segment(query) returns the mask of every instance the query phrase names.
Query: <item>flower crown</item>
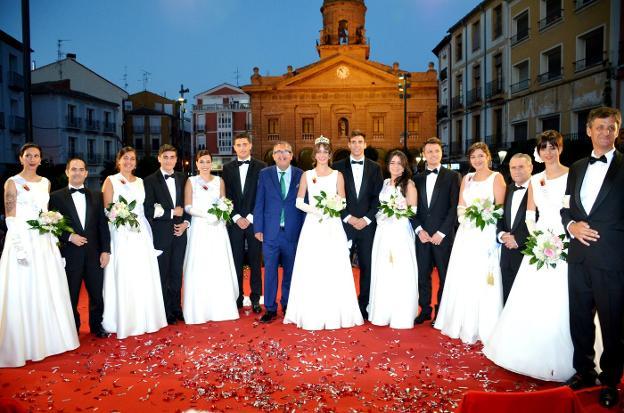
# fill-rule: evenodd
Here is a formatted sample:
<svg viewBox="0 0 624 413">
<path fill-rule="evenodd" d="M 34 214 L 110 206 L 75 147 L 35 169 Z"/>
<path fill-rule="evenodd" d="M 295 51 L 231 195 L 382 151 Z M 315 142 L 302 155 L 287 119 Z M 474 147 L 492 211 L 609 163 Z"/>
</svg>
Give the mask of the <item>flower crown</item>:
<svg viewBox="0 0 624 413">
<path fill-rule="evenodd" d="M 314 144 L 316 145 L 321 144 L 325 144 L 329 145 L 330 144 L 330 140 L 322 135 L 315 140 Z"/>
</svg>

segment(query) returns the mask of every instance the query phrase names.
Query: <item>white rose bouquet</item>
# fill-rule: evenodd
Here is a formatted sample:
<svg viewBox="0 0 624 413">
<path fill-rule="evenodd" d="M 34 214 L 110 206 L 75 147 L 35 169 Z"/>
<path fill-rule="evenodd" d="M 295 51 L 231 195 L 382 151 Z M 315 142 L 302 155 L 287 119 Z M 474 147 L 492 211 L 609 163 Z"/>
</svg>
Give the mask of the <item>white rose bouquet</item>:
<svg viewBox="0 0 624 413">
<path fill-rule="evenodd" d="M 494 224 L 502 217 L 503 213 L 502 205 L 495 205 L 489 198 L 485 199 L 475 198 L 470 206 L 466 207 L 463 216 L 473 222 L 475 226 L 479 228 L 483 231 L 487 225 Z"/>
<path fill-rule="evenodd" d="M 395 190 L 382 193 L 380 197 L 380 202 L 379 211 L 381 213 L 389 218 L 391 217 L 402 218 L 404 217 L 409 218 L 415 215 L 414 207 L 408 206 L 405 198 L 400 192 L 399 188 L 393 188 Z"/>
<path fill-rule="evenodd" d="M 526 239 L 525 248 L 522 253 L 530 257 L 530 264 L 535 264 L 538 270 L 545 266 L 555 268 L 558 262 L 563 261 L 567 261 L 567 251 L 569 244 L 565 239 L 565 234 L 557 235 L 550 230 L 544 231 L 536 230 Z"/>
<path fill-rule="evenodd" d="M 220 197 L 213 205 L 208 211 L 209 214 L 215 215 L 218 220 L 225 222 L 231 221 L 231 216 L 233 209 L 233 202 L 229 199 L 225 197 Z"/>
<path fill-rule="evenodd" d="M 321 191 L 319 195 L 314 196 L 316 203 L 315 207 L 321 212 L 323 216 L 334 217 L 340 217 L 340 212 L 346 208 L 346 200 L 339 195 L 335 194 L 329 197 L 325 191 Z M 322 217 L 319 221 L 322 221 Z"/>
<path fill-rule="evenodd" d="M 59 238 L 63 232 L 75 233 L 74 231 L 69 225 L 66 218 L 62 214 L 57 211 L 52 210 L 50 211 L 40 211 L 38 218 L 34 220 L 28 220 L 26 223 L 30 225 L 30 229 L 38 230 L 40 234 L 50 233 Z"/>
<path fill-rule="evenodd" d="M 117 202 L 110 203 L 106 210 L 106 214 L 109 221 L 117 228 L 122 227 L 126 227 L 127 229 L 139 231 L 139 223 L 137 219 L 138 217 L 136 213 L 132 212 L 136 205 L 136 199 L 129 203 L 127 201 L 124 197 L 120 196 Z"/>
</svg>

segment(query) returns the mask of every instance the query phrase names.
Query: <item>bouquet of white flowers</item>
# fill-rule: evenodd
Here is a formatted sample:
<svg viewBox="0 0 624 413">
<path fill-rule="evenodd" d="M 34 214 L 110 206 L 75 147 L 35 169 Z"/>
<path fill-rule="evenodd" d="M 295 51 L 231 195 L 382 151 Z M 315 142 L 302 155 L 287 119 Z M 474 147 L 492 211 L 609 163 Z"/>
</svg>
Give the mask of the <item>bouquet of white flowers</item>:
<svg viewBox="0 0 624 413">
<path fill-rule="evenodd" d="M 40 211 L 38 218 L 34 220 L 28 220 L 27 222 L 32 229 L 38 230 L 40 234 L 50 233 L 58 237 L 64 232 L 74 233 L 74 230 L 69 225 L 66 218 L 60 212 L 51 210 L 52 211 Z"/>
<path fill-rule="evenodd" d="M 220 197 L 207 212 L 214 215 L 218 218 L 217 219 L 222 221 L 227 222 L 231 220 L 231 214 L 233 210 L 233 204 L 231 200 L 225 197 Z"/>
<path fill-rule="evenodd" d="M 116 228 L 125 227 L 131 230 L 139 231 L 139 223 L 137 219 L 138 217 L 136 213 L 132 212 L 136 205 L 136 199 L 129 203 L 127 201 L 124 197 L 120 196 L 117 202 L 110 203 L 106 210 L 106 214 L 108 219 Z"/>
<path fill-rule="evenodd" d="M 388 191 L 384 192 L 380 195 L 380 202 L 379 211 L 388 217 L 404 218 L 403 217 L 409 218 L 415 215 L 414 208 L 407 205 L 407 201 L 398 188 L 394 188 L 392 192 Z"/>
<path fill-rule="evenodd" d="M 558 261 L 567 261 L 567 251 L 569 244 L 565 239 L 565 234 L 556 235 L 551 230 L 543 231 L 538 230 L 530 234 L 525 243 L 525 248 L 522 253 L 530 257 L 529 264 L 536 264 L 539 271 L 545 265 L 555 269 Z"/>
<path fill-rule="evenodd" d="M 316 203 L 315 207 L 320 210 L 323 216 L 334 217 L 340 217 L 340 212 L 346 208 L 346 200 L 339 195 L 335 194 L 329 197 L 325 191 L 321 191 L 319 195 L 314 196 Z M 322 218 L 318 221 L 322 221 Z"/>
<path fill-rule="evenodd" d="M 494 224 L 502 217 L 503 213 L 502 205 L 495 205 L 489 198 L 483 199 L 477 198 L 473 200 L 471 205 L 465 208 L 464 216 L 473 222 L 475 226 L 483 230 L 487 225 Z"/>
</svg>

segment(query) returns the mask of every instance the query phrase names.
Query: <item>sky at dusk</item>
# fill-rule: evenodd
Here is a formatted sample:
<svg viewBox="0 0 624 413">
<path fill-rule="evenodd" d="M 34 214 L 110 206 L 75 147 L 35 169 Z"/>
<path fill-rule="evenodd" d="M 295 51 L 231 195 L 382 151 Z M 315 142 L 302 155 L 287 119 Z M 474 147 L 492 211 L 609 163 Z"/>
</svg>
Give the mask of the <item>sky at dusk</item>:
<svg viewBox="0 0 624 413">
<path fill-rule="evenodd" d="M 39 67 L 57 60 L 57 39 L 66 39 L 62 46 L 62 53 L 76 53 L 78 61 L 119 86 L 124 87 L 124 73 L 127 73 L 127 91 L 132 94 L 143 89 L 143 70 L 150 73 L 147 89 L 172 98 L 177 97 L 181 82 L 189 88 L 191 96 L 224 82 L 237 84 L 236 73 L 238 68 L 240 85 L 248 84 L 254 66 L 259 67 L 262 75 L 277 75 L 285 73 L 288 65 L 298 68 L 318 60 L 315 45 L 322 27 L 321 0 L 115 0 L 95 1 L 73 0 L 30 0 L 32 58 Z M 478 4 L 478 0 L 367 0 L 366 28 L 371 46 L 370 59 L 389 65 L 398 60 L 402 69 L 413 71 L 425 71 L 429 61 L 437 61 L 431 51 L 452 25 Z M 21 0 L 0 0 L 0 29 L 21 41 Z"/>
</svg>

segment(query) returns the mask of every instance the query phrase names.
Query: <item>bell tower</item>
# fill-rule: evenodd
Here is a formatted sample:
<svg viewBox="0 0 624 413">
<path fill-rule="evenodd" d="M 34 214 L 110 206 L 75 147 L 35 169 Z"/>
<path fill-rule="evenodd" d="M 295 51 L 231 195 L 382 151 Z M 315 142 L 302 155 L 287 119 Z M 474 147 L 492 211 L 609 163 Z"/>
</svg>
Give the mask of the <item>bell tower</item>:
<svg viewBox="0 0 624 413">
<path fill-rule="evenodd" d="M 366 7 L 363 0 L 324 0 L 323 4 L 320 10 L 323 17 L 323 29 L 320 30 L 320 38 L 317 44 L 317 50 L 321 59 L 325 57 L 339 53 L 347 54 L 362 59 L 368 60 L 370 51 L 365 29 L 365 21 Z"/>
</svg>

